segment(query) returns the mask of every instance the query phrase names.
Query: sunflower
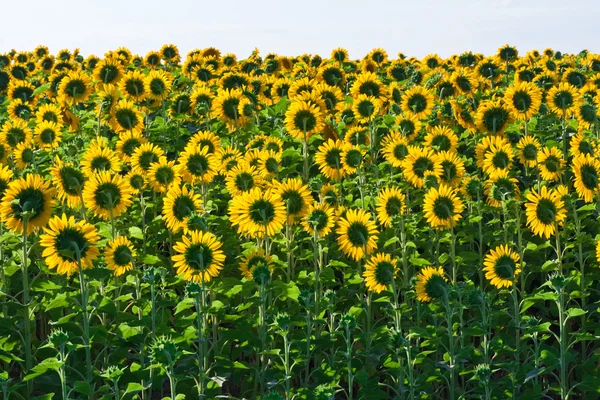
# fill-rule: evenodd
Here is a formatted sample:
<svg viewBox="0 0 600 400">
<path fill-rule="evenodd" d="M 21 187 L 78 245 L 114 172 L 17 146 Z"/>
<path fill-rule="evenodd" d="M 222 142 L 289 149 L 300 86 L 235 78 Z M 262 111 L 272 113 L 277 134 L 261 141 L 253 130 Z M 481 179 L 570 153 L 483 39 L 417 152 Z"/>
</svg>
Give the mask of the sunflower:
<svg viewBox="0 0 600 400">
<path fill-rule="evenodd" d="M 324 127 L 323 117 L 320 109 L 318 106 L 302 101 L 294 101 L 288 108 L 285 115 L 285 124 L 287 132 L 293 137 L 302 140 L 306 140 L 312 135 L 320 133 Z"/>
<path fill-rule="evenodd" d="M 533 117 L 538 111 L 541 105 L 542 99 L 542 92 L 535 84 L 528 82 L 517 82 L 510 86 L 506 91 L 504 97 L 506 106 L 507 106 L 511 113 L 513 118 L 526 121 Z"/>
<path fill-rule="evenodd" d="M 324 176 L 330 179 L 340 179 L 344 177 L 346 172 L 342 160 L 342 154 L 346 145 L 342 142 L 338 140 L 334 141 L 330 139 L 320 146 L 315 156 L 315 161 L 319 168 L 319 169 Z"/>
<path fill-rule="evenodd" d="M 120 276 L 133 269 L 134 265 L 134 258 L 137 255 L 132 243 L 126 237 L 118 236 L 107 243 L 104 255 L 108 270 L 113 271 L 115 276 Z"/>
<path fill-rule="evenodd" d="M 330 86 L 324 83 L 319 83 L 315 88 L 314 94 L 320 98 L 325 110 L 331 113 L 335 113 L 336 108 L 339 103 L 344 100 L 344 95 L 338 86 Z"/>
<path fill-rule="evenodd" d="M 433 108 L 434 102 L 434 97 L 428 90 L 420 86 L 415 86 L 405 92 L 403 98 L 401 106 L 404 113 L 408 117 L 412 116 L 420 120 L 428 118 Z"/>
<path fill-rule="evenodd" d="M 586 102 L 580 101 L 577 105 L 575 110 L 575 114 L 578 124 L 578 129 L 581 133 L 582 130 L 589 129 L 594 125 L 597 125 L 598 121 L 600 117 L 598 114 L 598 107 L 594 103 L 590 104 Z"/>
<path fill-rule="evenodd" d="M 238 113 L 238 107 L 244 96 L 243 91 L 237 88 L 231 89 L 220 89 L 217 94 L 216 98 L 213 100 L 212 107 L 216 114 L 216 117 L 229 126 L 236 130 L 246 124 L 246 118 Z"/>
<path fill-rule="evenodd" d="M 461 213 L 464 209 L 464 205 L 462 201 L 456 194 L 454 189 L 446 185 L 442 184 L 438 188 L 432 187 L 424 196 L 423 210 L 425 218 L 431 227 L 440 229 L 447 228 L 452 228 L 462 217 Z"/>
<path fill-rule="evenodd" d="M 507 245 L 499 245 L 488 253 L 485 258 L 483 263 L 485 267 L 483 269 L 486 279 L 488 279 L 492 285 L 499 289 L 504 287 L 509 288 L 514 284 L 516 278 L 521 272 L 519 255 Z"/>
<path fill-rule="evenodd" d="M 219 166 L 218 170 L 220 175 L 226 175 L 234 166 L 238 165 L 239 161 L 244 158 L 242 154 L 238 149 L 231 147 L 233 146 L 228 145 L 220 150 L 216 155 L 216 157 Z"/>
<path fill-rule="evenodd" d="M 192 136 L 186 146 L 207 147 L 209 154 L 213 154 L 218 153 L 221 149 L 221 141 L 219 137 L 214 133 L 210 131 L 199 131 Z"/>
<path fill-rule="evenodd" d="M 42 176 L 34 174 L 29 174 L 24 177 L 10 182 L 4 193 L 0 207 L 0 216 L 2 221 L 8 229 L 18 234 L 22 234 L 24 229 L 25 221 L 27 221 L 26 226 L 26 234 L 28 235 L 37 229 L 46 225 L 51 215 L 51 209 L 54 203 L 55 190 L 50 187 L 50 182 L 45 181 Z"/>
<path fill-rule="evenodd" d="M 550 148 L 545 147 L 538 153 L 537 162 L 540 172 L 541 177 L 545 180 L 555 182 L 559 180 L 565 163 L 562 151 L 555 147 Z"/>
<path fill-rule="evenodd" d="M 166 194 L 163 200 L 163 207 L 162 212 L 166 227 L 174 233 L 176 233 L 182 230 L 186 233 L 188 232 L 188 222 L 193 215 L 201 212 L 202 203 L 199 195 L 188 189 L 186 185 L 173 185 Z"/>
<path fill-rule="evenodd" d="M 566 116 L 572 114 L 580 101 L 579 93 L 575 87 L 566 82 L 562 82 L 557 86 L 552 87 L 547 94 L 547 104 L 551 111 L 562 116 Z"/>
<path fill-rule="evenodd" d="M 171 76 L 167 73 L 161 70 L 154 70 L 149 72 L 147 76 L 144 79 L 144 87 L 149 99 L 155 101 L 162 101 L 167 99 L 172 86 L 172 80 Z"/>
<path fill-rule="evenodd" d="M 258 167 L 258 171 L 260 176 L 265 179 L 270 179 L 274 177 L 278 174 L 282 159 L 281 152 L 277 152 L 273 150 L 264 150 L 261 152 L 260 161 Z"/>
<path fill-rule="evenodd" d="M 571 156 L 576 157 L 580 155 L 588 155 L 593 156 L 598 154 L 598 145 L 597 141 L 591 138 L 586 137 L 585 132 L 581 132 L 572 137 L 569 143 L 570 148 L 569 152 Z"/>
<path fill-rule="evenodd" d="M 139 102 L 143 100 L 147 97 L 149 93 L 146 89 L 145 81 L 145 77 L 143 73 L 139 70 L 135 69 L 136 70 L 131 70 L 126 73 L 119 82 L 118 87 L 120 92 L 127 98 L 132 101 Z"/>
<path fill-rule="evenodd" d="M 387 97 L 387 90 L 386 86 L 382 84 L 379 78 L 376 73 L 370 72 L 363 72 L 357 76 L 351 87 L 350 92 L 351 97 L 358 99 L 360 95 L 371 96 L 382 100 Z"/>
<path fill-rule="evenodd" d="M 171 98 L 171 103 L 169 109 L 169 115 L 173 118 L 181 118 L 193 113 L 193 110 L 191 104 L 191 98 L 189 93 L 185 92 L 183 93 L 174 93 Z"/>
<path fill-rule="evenodd" d="M 97 63 L 94 69 L 93 74 L 93 78 L 98 81 L 99 89 L 106 89 L 106 85 L 117 85 L 123 75 L 123 68 L 117 60 L 113 58 L 105 58 Z"/>
<path fill-rule="evenodd" d="M 323 184 L 320 189 L 320 194 L 319 196 L 321 201 L 333 207 L 337 207 L 338 203 L 338 194 L 337 190 L 334 185 L 328 184 Z"/>
<path fill-rule="evenodd" d="M 24 101 L 20 99 L 16 99 L 9 102 L 7 109 L 9 118 L 13 120 L 18 120 L 29 121 L 33 115 L 33 111 L 32 107 L 28 104 L 23 102 Z"/>
<path fill-rule="evenodd" d="M 137 132 L 128 131 L 120 134 L 119 139 L 116 144 L 116 151 L 123 162 L 129 163 L 136 149 L 143 144 L 147 142 L 147 140 L 142 134 Z"/>
<path fill-rule="evenodd" d="M 483 171 L 488 174 L 491 174 L 500 170 L 511 170 L 514 154 L 512 147 L 507 143 L 501 144 L 503 145 L 492 144 L 485 154 L 483 165 Z"/>
<path fill-rule="evenodd" d="M 330 87 L 336 87 L 340 88 L 344 86 L 345 80 L 345 71 L 337 65 L 332 63 L 329 63 L 320 67 L 319 68 L 317 78 L 325 84 Z"/>
<path fill-rule="evenodd" d="M 199 282 L 206 283 L 217 276 L 222 269 L 225 259 L 225 255 L 221 249 L 222 243 L 217 239 L 215 235 L 209 232 L 195 231 L 191 231 L 182 237 L 182 241 L 175 244 L 173 248 L 177 254 L 172 257 L 174 263 L 173 267 L 177 270 L 177 274 L 180 275 L 187 281 Z"/>
<path fill-rule="evenodd" d="M 417 274 L 415 286 L 415 290 L 417 298 L 420 302 L 430 302 L 433 300 L 441 298 L 446 298 L 447 294 L 447 284 L 448 280 L 445 276 L 444 270 L 441 266 L 436 268 L 428 266 L 421 269 L 421 271 Z"/>
<path fill-rule="evenodd" d="M 360 123 L 368 124 L 379 114 L 382 107 L 382 103 L 378 98 L 364 94 L 360 94 L 358 97 L 353 100 L 353 109 L 356 120 Z"/>
<path fill-rule="evenodd" d="M 151 164 L 160 160 L 160 158 L 164 156 L 164 151 L 159 147 L 151 143 L 144 143 L 136 147 L 131 158 L 131 164 L 133 168 L 136 168 L 146 172 L 149 170 Z"/>
<path fill-rule="evenodd" d="M 262 267 L 267 268 L 272 273 L 274 272 L 275 266 L 270 255 L 266 254 L 262 248 L 257 250 L 253 250 L 243 256 L 239 269 L 243 277 L 250 281 L 254 279 L 254 272 L 257 268 Z"/>
<path fill-rule="evenodd" d="M 405 158 L 408 154 L 409 148 L 409 144 L 408 139 L 401 134 L 397 132 L 393 132 L 386 138 L 383 150 L 384 156 L 387 162 L 391 164 L 394 167 L 398 168 L 402 167 L 402 163 Z"/>
<path fill-rule="evenodd" d="M 66 201 L 68 207 L 75 209 L 80 207 L 81 203 L 81 198 L 85 184 L 86 178 L 81 169 L 76 167 L 70 163 L 65 163 L 57 156 L 50 170 L 53 185 L 57 188 L 57 198 L 62 202 Z"/>
<path fill-rule="evenodd" d="M 93 262 L 99 255 L 97 244 L 100 238 L 96 229 L 93 225 L 83 221 L 76 222 L 73 216 L 68 217 L 64 214 L 61 216 L 55 216 L 49 222 L 44 234 L 40 235 L 40 244 L 43 249 L 42 254 L 49 269 L 56 269 L 59 274 L 63 274 L 69 276 L 81 269 L 86 269 L 93 268 Z"/>
<path fill-rule="evenodd" d="M 344 136 L 344 142 L 351 145 L 356 146 L 370 146 L 370 133 L 368 127 L 358 126 L 354 126 L 348 130 Z"/>
<path fill-rule="evenodd" d="M 37 102 L 35 91 L 36 87 L 30 83 L 25 81 L 20 81 L 16 82 L 12 81 L 8 88 L 8 96 L 7 96 L 10 101 L 20 99 L 25 103 L 29 103 L 34 107 Z M 65 72 L 64 77 L 68 76 Z"/>
<path fill-rule="evenodd" d="M 347 256 L 356 261 L 373 252 L 377 247 L 378 234 L 375 222 L 372 221 L 370 213 L 362 209 L 350 209 L 345 213 L 347 214 L 338 221 L 338 228 L 336 232 L 338 234 L 337 241 L 341 251 Z"/>
<path fill-rule="evenodd" d="M 41 124 L 44 122 L 51 122 L 57 124 L 59 127 L 59 129 L 62 129 L 63 114 L 59 106 L 55 104 L 44 104 L 39 106 L 35 113 L 35 116 L 37 124 Z"/>
<path fill-rule="evenodd" d="M 498 170 L 490 175 L 484 186 L 484 193 L 487 197 L 487 203 L 493 207 L 502 207 L 502 202 L 514 198 L 519 199 L 520 192 L 517 179 L 510 176 L 508 170 Z"/>
<path fill-rule="evenodd" d="M 534 168 L 537 164 L 537 160 L 538 154 L 541 148 L 541 144 L 537 138 L 530 136 L 525 136 L 518 141 L 517 148 L 517 153 L 520 162 L 528 168 Z"/>
<path fill-rule="evenodd" d="M 407 181 L 417 188 L 421 188 L 424 186 L 426 173 L 431 172 L 435 177 L 440 176 L 443 171 L 441 166 L 433 151 L 433 150 L 415 146 L 408 146 L 408 154 L 401 163 L 401 168 Z"/>
<path fill-rule="evenodd" d="M 398 128 L 398 132 L 410 142 L 420 133 L 422 127 L 422 123 L 415 116 L 409 115 L 411 116 L 397 116 L 395 119 L 395 123 Z"/>
<path fill-rule="evenodd" d="M 236 196 L 249 191 L 255 187 L 260 187 L 261 183 L 260 175 L 257 168 L 243 160 L 228 171 L 226 177 L 226 186 L 231 196 Z"/>
<path fill-rule="evenodd" d="M 33 134 L 34 134 L 34 141 L 39 147 L 47 150 L 51 150 L 57 148 L 61 141 L 62 134 L 60 125 L 54 122 L 44 121 L 37 124 Z"/>
<path fill-rule="evenodd" d="M 238 227 L 240 233 L 255 238 L 262 237 L 266 235 L 271 237 L 281 230 L 286 220 L 286 206 L 280 195 L 276 192 L 271 190 L 267 191 L 263 191 L 258 188 L 253 188 L 249 192 L 245 192 L 238 196 L 236 196 L 230 201 L 229 208 L 230 221 L 232 225 Z"/>
<path fill-rule="evenodd" d="M 146 184 L 146 173 L 142 170 L 138 168 L 132 168 L 125 177 L 126 182 L 128 183 L 132 190 L 132 195 L 136 195 L 140 193 L 144 188 Z"/>
<path fill-rule="evenodd" d="M 560 195 L 556 190 L 547 188 L 546 186 L 542 186 L 540 191 L 532 190 L 527 196 L 528 201 L 525 205 L 527 218 L 527 226 L 532 230 L 534 234 L 547 239 L 554 234 L 558 227 L 564 223 L 567 213 Z"/>
<path fill-rule="evenodd" d="M 200 148 L 196 147 L 187 147 L 184 152 L 179 155 L 178 164 L 176 167 L 178 173 L 182 178 L 185 181 L 191 184 L 198 182 L 205 183 L 210 183 L 217 173 L 218 163 L 215 155 L 208 153 L 208 147 L 204 147 Z"/>
<path fill-rule="evenodd" d="M 361 166 L 365 162 L 364 158 L 367 153 L 365 149 L 361 149 L 359 146 L 345 145 L 341 156 L 343 167 L 347 175 L 354 174 Z"/>
<path fill-rule="evenodd" d="M 23 170 L 27 168 L 31 164 L 35 162 L 35 148 L 31 142 L 20 142 L 16 147 L 13 152 L 12 157 L 15 164 L 16 168 Z"/>
<path fill-rule="evenodd" d="M 190 94 L 191 106 L 194 111 L 199 115 L 204 115 L 208 114 L 211 110 L 214 97 L 215 97 L 212 91 L 208 86 L 204 85 L 196 86 Z"/>
<path fill-rule="evenodd" d="M 275 181 L 275 184 L 273 188 L 279 195 L 286 206 L 286 208 L 288 223 L 291 224 L 302 218 L 308 213 L 309 207 L 314 201 L 308 186 L 304 184 L 300 178 L 288 178 L 281 182 Z"/>
<path fill-rule="evenodd" d="M 58 88 L 58 101 L 65 105 L 72 106 L 79 103 L 85 102 L 91 93 L 91 79 L 87 74 L 81 71 L 72 71 L 63 79 L 62 79 Z"/>
<path fill-rule="evenodd" d="M 15 120 L 11 121 L 9 120 L 5 121 L 0 132 L 0 142 L 4 143 L 12 148 L 16 148 L 19 143 L 31 141 L 32 134 L 25 121 L 19 120 Z"/>
<path fill-rule="evenodd" d="M 595 194 L 597 194 L 600 187 L 600 162 L 596 157 L 586 154 L 582 154 L 574 157 L 572 166 L 574 186 L 579 197 L 584 199 L 584 202 L 591 203 Z"/>
<path fill-rule="evenodd" d="M 393 284 L 399 272 L 396 261 L 389 254 L 377 253 L 376 255 L 372 256 L 366 264 L 362 276 L 365 282 L 365 285 L 368 290 L 379 294 L 389 286 Z"/>
<path fill-rule="evenodd" d="M 493 135 L 499 135 L 503 133 L 512 121 L 512 116 L 509 110 L 501 100 L 485 100 L 479 105 L 476 116 L 475 123 L 479 130 L 483 132 L 488 132 Z"/>
<path fill-rule="evenodd" d="M 162 193 L 166 192 L 174 185 L 178 185 L 180 181 L 180 178 L 177 173 L 175 167 L 175 161 L 168 161 L 166 157 L 160 157 L 158 162 L 151 163 L 147 174 L 147 178 L 153 190 L 158 193 Z"/>
<path fill-rule="evenodd" d="M 142 112 L 136 107 L 132 101 L 124 99 L 117 102 L 110 119 L 110 123 L 115 132 L 120 133 L 124 132 L 141 133 L 144 127 L 144 118 Z"/>
<path fill-rule="evenodd" d="M 510 146 L 510 142 L 504 137 L 499 135 L 495 136 L 490 135 L 483 137 L 481 141 L 476 145 L 475 152 L 476 165 L 483 170 L 486 155 L 494 145 L 497 148 L 501 148 L 507 145 Z"/>
<path fill-rule="evenodd" d="M 9 184 L 13 177 L 13 172 L 8 165 L 2 166 L 0 164 L 0 198 L 2 198 Z"/>
<path fill-rule="evenodd" d="M 114 175 L 107 171 L 103 171 L 91 176 L 83 191 L 83 199 L 87 208 L 92 211 L 95 215 L 106 220 L 110 220 L 117 217 L 127 210 L 132 201 L 132 190 L 127 181 L 119 175 Z"/>
<path fill-rule="evenodd" d="M 434 160 L 440 164 L 441 168 L 441 173 L 438 178 L 443 183 L 447 184 L 448 186 L 455 187 L 459 185 L 465 173 L 464 161 L 461 158 L 457 152 L 443 151 L 438 153 L 434 156 Z"/>
<path fill-rule="evenodd" d="M 454 132 L 449 127 L 443 126 L 437 126 L 432 128 L 427 129 L 427 134 L 424 139 L 424 145 L 432 149 L 436 153 L 445 151 L 452 152 L 456 152 L 458 148 L 458 138 Z"/>
<path fill-rule="evenodd" d="M 405 196 L 398 187 L 391 187 L 389 188 L 383 188 L 377 197 L 376 204 L 377 217 L 382 226 L 387 227 L 392 227 L 392 221 L 394 217 L 405 213 L 406 209 Z"/>
<path fill-rule="evenodd" d="M 341 64 L 347 61 L 349 61 L 349 54 L 347 50 L 343 48 L 340 47 L 340 48 L 333 49 L 330 55 L 330 58 L 335 61 Z"/>
<path fill-rule="evenodd" d="M 471 71 L 467 68 L 462 67 L 457 69 L 451 74 L 450 79 L 451 81 L 458 90 L 464 94 L 469 95 L 475 90 L 477 86 L 476 81 Z"/>
<path fill-rule="evenodd" d="M 331 232 L 335 224 L 334 209 L 328 204 L 324 202 L 320 203 L 315 202 L 309 206 L 307 212 L 302 221 L 304 231 L 312 235 L 316 234 L 320 237 L 325 237 Z"/>
<path fill-rule="evenodd" d="M 118 156 L 109 148 L 96 145 L 90 145 L 87 150 L 83 155 L 80 167 L 83 173 L 88 177 L 102 171 L 108 171 L 116 173 L 120 171 L 120 164 Z"/>
</svg>

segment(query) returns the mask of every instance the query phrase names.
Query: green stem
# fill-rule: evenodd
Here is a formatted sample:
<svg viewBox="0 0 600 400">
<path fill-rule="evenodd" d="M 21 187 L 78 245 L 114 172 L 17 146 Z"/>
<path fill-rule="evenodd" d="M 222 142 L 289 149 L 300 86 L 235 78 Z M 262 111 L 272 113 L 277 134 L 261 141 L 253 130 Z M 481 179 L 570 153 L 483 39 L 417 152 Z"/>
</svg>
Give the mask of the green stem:
<svg viewBox="0 0 600 400">
<path fill-rule="evenodd" d="M 23 252 L 21 265 L 22 275 L 23 295 L 24 317 L 24 336 L 25 358 L 25 373 L 29 373 L 32 367 L 32 359 L 31 336 L 30 305 L 29 282 L 28 260 L 27 237 L 27 230 L 28 220 L 26 217 L 23 222 L 22 247 Z M 28 395 L 28 399 L 31 394 L 33 389 L 33 380 L 27 381 Z"/>
</svg>

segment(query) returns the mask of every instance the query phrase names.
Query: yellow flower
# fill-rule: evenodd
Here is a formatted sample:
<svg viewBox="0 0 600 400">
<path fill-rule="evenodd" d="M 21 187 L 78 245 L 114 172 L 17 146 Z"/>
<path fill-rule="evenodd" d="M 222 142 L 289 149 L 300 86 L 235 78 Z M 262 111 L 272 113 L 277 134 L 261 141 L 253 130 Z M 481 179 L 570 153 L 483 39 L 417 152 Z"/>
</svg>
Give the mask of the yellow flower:
<svg viewBox="0 0 600 400">
<path fill-rule="evenodd" d="M 486 279 L 488 279 L 492 285 L 499 289 L 504 287 L 508 288 L 512 286 L 517 275 L 521 272 L 519 260 L 519 255 L 507 245 L 499 245 L 487 254 L 483 263 L 485 267 L 483 269 Z"/>
<path fill-rule="evenodd" d="M 50 218 L 52 205 L 54 204 L 55 189 L 50 187 L 50 182 L 45 181 L 42 176 L 34 174 L 29 174 L 24 177 L 10 182 L 2 198 L 0 205 L 0 216 L 2 221 L 8 229 L 19 234 L 23 233 L 25 223 L 26 221 L 26 234 L 28 235 L 39 228 L 44 227 L 48 222 Z"/>
<path fill-rule="evenodd" d="M 345 216 L 338 221 L 338 227 L 337 232 L 338 236 L 337 241 L 342 252 L 347 256 L 356 261 L 373 252 L 377 247 L 378 234 L 375 223 L 372 221 L 371 214 L 361 209 L 351 209 L 347 211 Z"/>
<path fill-rule="evenodd" d="M 49 222 L 44 234 L 40 235 L 40 244 L 43 249 L 42 254 L 49 269 L 56 269 L 59 274 L 63 274 L 69 276 L 75 272 L 79 272 L 79 268 L 84 269 L 93 268 L 93 261 L 99 256 L 99 251 L 96 245 L 100 238 L 95 227 L 85 221 L 76 222 L 73 216 L 68 217 L 64 214 L 61 216 L 55 216 Z"/>
<path fill-rule="evenodd" d="M 365 265 L 365 269 L 363 272 L 363 278 L 365 281 L 365 285 L 367 289 L 376 293 L 380 293 L 386 289 L 389 285 L 393 284 L 396 277 L 399 271 L 396 261 L 389 254 L 379 253 L 370 258 L 369 260 Z"/>
<path fill-rule="evenodd" d="M 452 228 L 462 218 L 461 213 L 464 208 L 464 204 L 456 194 L 454 190 L 450 187 L 442 184 L 437 188 L 432 188 L 425 194 L 423 208 L 424 215 L 431 227 L 440 229 L 445 228 Z"/>
<path fill-rule="evenodd" d="M 417 298 L 420 302 L 430 302 L 433 300 L 446 297 L 446 291 L 448 279 L 446 278 L 442 267 L 437 267 L 437 268 L 428 266 L 421 269 L 421 270 L 417 276 L 415 287 Z"/>
<path fill-rule="evenodd" d="M 567 213 L 562 200 L 560 194 L 553 189 L 549 189 L 543 185 L 540 191 L 533 190 L 527 196 L 528 201 L 525 205 L 526 209 L 527 225 L 532 230 L 534 234 L 547 239 L 554 234 L 558 226 L 562 225 L 566 219 Z"/>
<path fill-rule="evenodd" d="M 173 248 L 177 254 L 172 256 L 177 274 L 182 276 L 187 281 L 207 283 L 217 276 L 222 269 L 225 256 L 221 249 L 222 243 L 217 239 L 215 235 L 209 232 L 192 231 L 182 237 L 182 241 L 175 244 Z"/>
<path fill-rule="evenodd" d="M 118 236 L 107 243 L 105 251 L 105 259 L 108 269 L 114 272 L 115 276 L 120 276 L 133 269 L 133 262 L 136 252 L 131 242 L 126 237 Z"/>
</svg>

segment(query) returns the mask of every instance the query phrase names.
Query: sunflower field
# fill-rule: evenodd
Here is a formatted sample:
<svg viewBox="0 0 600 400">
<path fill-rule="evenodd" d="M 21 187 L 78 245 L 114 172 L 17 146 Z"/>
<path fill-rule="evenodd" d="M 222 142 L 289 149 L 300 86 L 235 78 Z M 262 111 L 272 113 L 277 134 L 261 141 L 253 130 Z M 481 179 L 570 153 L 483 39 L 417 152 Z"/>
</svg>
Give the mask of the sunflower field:
<svg viewBox="0 0 600 400">
<path fill-rule="evenodd" d="M 166 45 L 141 57 L 122 47 L 98 57 L 64 49 L 53 56 L 46 47 L 0 54 L 0 387 L 3 399 L 271 399 L 600 399 L 600 131 L 600 54 L 566 54 L 550 49 L 522 54 L 507 44 L 491 56 L 467 52 L 444 59 L 432 53 L 421 60 L 375 48 L 361 60 L 352 60 L 344 48 L 333 49 L 329 57 L 262 55 L 257 50 L 243 60 L 212 47 L 190 51 L 183 60 L 176 45 Z"/>
</svg>

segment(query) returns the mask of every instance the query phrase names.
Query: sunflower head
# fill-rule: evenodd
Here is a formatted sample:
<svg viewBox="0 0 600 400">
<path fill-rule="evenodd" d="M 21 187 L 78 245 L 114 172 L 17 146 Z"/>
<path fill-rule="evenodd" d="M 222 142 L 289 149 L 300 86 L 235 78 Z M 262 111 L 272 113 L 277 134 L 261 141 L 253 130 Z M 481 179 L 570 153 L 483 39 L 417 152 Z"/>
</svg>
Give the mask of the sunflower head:
<svg viewBox="0 0 600 400">
<path fill-rule="evenodd" d="M 519 260 L 519 255 L 507 245 L 500 245 L 488 253 L 485 258 L 483 271 L 486 273 L 485 275 L 492 285 L 500 289 L 504 287 L 508 288 L 513 286 L 516 276 L 521 272 Z"/>
<path fill-rule="evenodd" d="M 29 174 L 22 178 L 11 181 L 4 193 L 0 207 L 0 215 L 1 219 L 10 230 L 16 233 L 20 234 L 24 232 L 28 235 L 37 229 L 45 226 L 50 218 L 55 190 L 50 187 L 50 183 L 44 180 L 40 175 L 33 174 Z"/>
<path fill-rule="evenodd" d="M 40 243 L 43 249 L 42 255 L 45 259 L 46 263 L 50 269 L 56 269 L 59 274 L 70 275 L 81 270 L 93 267 L 93 261 L 99 256 L 99 251 L 96 245 L 99 239 L 99 236 L 95 227 L 85 221 L 76 222 L 73 216 L 68 217 L 64 214 L 61 216 L 55 216 L 50 221 L 47 228 L 45 228 L 45 233 L 40 236 Z"/>
<path fill-rule="evenodd" d="M 417 275 L 417 281 L 416 279 L 415 290 L 417 295 L 417 299 L 422 302 L 430 302 L 439 299 L 443 299 L 447 297 L 448 289 L 447 278 L 446 278 L 442 267 L 424 267 Z"/>
<path fill-rule="evenodd" d="M 112 270 L 115 276 L 120 276 L 133 269 L 135 255 L 137 254 L 131 242 L 126 237 L 118 236 L 107 243 L 105 251 L 105 258 L 108 269 Z"/>
<path fill-rule="evenodd" d="M 206 283 L 215 278 L 222 269 L 225 256 L 221 249 L 222 244 L 211 232 L 192 231 L 182 237 L 182 241 L 178 242 L 173 248 L 177 254 L 172 257 L 178 275 L 182 275 L 185 280 Z"/>
<path fill-rule="evenodd" d="M 370 259 L 365 265 L 365 269 L 363 272 L 363 277 L 367 289 L 376 293 L 380 293 L 394 283 L 396 277 L 399 271 L 396 261 L 389 254 L 379 253 L 370 258 Z"/>
</svg>

